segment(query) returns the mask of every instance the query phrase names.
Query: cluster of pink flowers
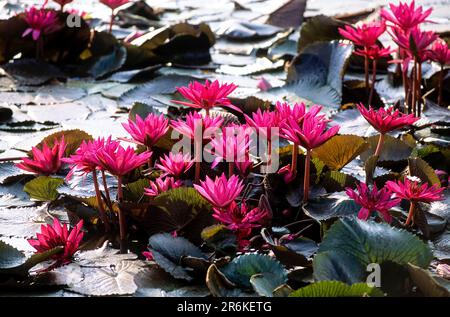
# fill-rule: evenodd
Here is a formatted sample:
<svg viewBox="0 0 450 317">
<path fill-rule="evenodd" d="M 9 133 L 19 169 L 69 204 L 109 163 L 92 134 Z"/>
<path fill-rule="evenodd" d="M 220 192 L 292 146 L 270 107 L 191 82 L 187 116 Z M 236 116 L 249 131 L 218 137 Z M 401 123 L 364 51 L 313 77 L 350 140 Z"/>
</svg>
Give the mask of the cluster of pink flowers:
<svg viewBox="0 0 450 317">
<path fill-rule="evenodd" d="M 366 57 L 366 87 L 369 87 L 368 72 L 368 59 L 373 59 L 373 77 L 370 97 L 368 103 L 371 104 L 374 84 L 376 77 L 376 60 L 382 57 L 388 56 L 395 51 L 388 48 L 378 47 L 377 40 L 387 29 L 394 41 L 398 46 L 398 58 L 393 62 L 399 62 L 402 66 L 404 86 L 405 86 L 405 100 L 408 107 L 408 111 L 420 116 L 421 106 L 421 95 L 420 88 L 422 80 L 422 75 L 421 64 L 428 60 L 435 61 L 441 65 L 441 73 L 443 73 L 443 67 L 450 62 L 450 50 L 445 42 L 439 38 L 434 32 L 421 30 L 420 25 L 425 22 L 431 22 L 427 20 L 432 12 L 432 8 L 425 10 L 420 6 L 416 7 L 414 0 L 409 4 L 400 2 L 398 5 L 390 4 L 390 11 L 382 8 L 381 13 L 382 21 L 363 24 L 354 28 L 350 26 L 346 26 L 340 30 L 341 35 L 350 40 L 358 47 L 356 54 Z M 410 62 L 413 62 L 413 70 L 409 79 L 408 72 Z M 440 88 L 438 104 L 441 104 L 441 100 L 442 88 Z"/>
</svg>

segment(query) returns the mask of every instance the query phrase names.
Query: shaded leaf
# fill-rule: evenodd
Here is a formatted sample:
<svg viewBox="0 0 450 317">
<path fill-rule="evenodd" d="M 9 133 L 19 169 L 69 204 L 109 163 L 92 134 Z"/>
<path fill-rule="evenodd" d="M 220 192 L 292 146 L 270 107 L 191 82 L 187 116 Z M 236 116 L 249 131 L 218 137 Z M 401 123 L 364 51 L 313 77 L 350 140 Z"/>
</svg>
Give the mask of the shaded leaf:
<svg viewBox="0 0 450 317">
<path fill-rule="evenodd" d="M 410 275 L 413 281 L 419 288 L 423 295 L 427 297 L 450 297 L 450 291 L 446 288 L 440 284 L 439 284 L 437 280 L 432 277 L 428 271 L 424 269 L 409 263 L 408 262 L 407 267 Z"/>
<path fill-rule="evenodd" d="M 405 160 L 411 155 L 412 151 L 412 147 L 405 142 L 399 139 L 393 137 L 389 135 L 385 135 L 385 139 L 384 141 L 379 159 L 379 161 L 398 161 Z M 369 149 L 361 154 L 360 156 L 363 161 L 365 161 L 374 154 L 377 144 L 378 144 L 379 136 L 368 137 L 367 141 L 369 144 Z"/>
<path fill-rule="evenodd" d="M 307 215 L 316 220 L 319 221 L 327 220 L 332 218 L 356 215 L 360 209 L 359 205 L 347 196 L 345 192 L 337 192 L 331 194 L 313 199 L 310 200 L 307 205 L 303 207 L 303 209 Z"/>
<path fill-rule="evenodd" d="M 423 182 L 427 182 L 430 186 L 433 185 L 437 185 L 439 188 L 441 184 L 439 179 L 434 170 L 427 162 L 422 159 L 417 157 L 418 158 L 408 158 L 409 175 L 419 177 Z"/>
</svg>

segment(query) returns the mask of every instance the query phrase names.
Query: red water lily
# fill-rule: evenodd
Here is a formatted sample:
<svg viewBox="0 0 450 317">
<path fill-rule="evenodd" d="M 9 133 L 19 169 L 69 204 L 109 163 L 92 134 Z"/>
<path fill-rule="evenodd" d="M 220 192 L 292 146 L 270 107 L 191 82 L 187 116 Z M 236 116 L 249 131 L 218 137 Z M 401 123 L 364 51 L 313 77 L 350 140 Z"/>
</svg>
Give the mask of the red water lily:
<svg viewBox="0 0 450 317">
<path fill-rule="evenodd" d="M 238 242 L 238 249 L 243 250 L 250 243 L 247 239 L 250 235 L 253 228 L 261 227 L 263 223 L 270 219 L 270 211 L 260 207 L 250 208 L 245 201 L 241 202 L 240 206 L 233 201 L 225 208 L 214 208 L 213 217 L 226 225 L 228 229 L 235 231 Z"/>
<path fill-rule="evenodd" d="M 278 114 L 278 119 L 279 125 L 281 128 L 281 123 L 289 118 L 293 118 L 299 122 L 307 112 L 306 105 L 303 103 L 296 103 L 292 106 L 287 103 L 276 102 L 275 110 Z M 321 107 L 317 105 L 313 105 L 308 109 L 308 113 L 311 113 L 314 117 L 321 111 Z"/>
<path fill-rule="evenodd" d="M 193 82 L 188 85 L 188 87 L 177 87 L 178 92 L 191 102 L 188 102 L 173 100 L 173 102 L 179 104 L 198 109 L 205 109 L 208 116 L 210 110 L 215 107 L 226 107 L 242 112 L 239 108 L 231 104 L 230 100 L 227 97 L 238 87 L 233 84 L 221 84 L 216 80 L 212 82 L 206 80 L 204 85 L 198 82 Z"/>
<path fill-rule="evenodd" d="M 278 128 L 279 122 L 279 116 L 277 112 L 268 110 L 263 110 L 262 111 L 260 107 L 256 112 L 253 112 L 251 116 L 244 114 L 245 119 L 248 125 L 256 129 L 259 133 L 263 135 L 267 138 L 270 139 L 273 134 L 277 134 L 274 128 Z"/>
<path fill-rule="evenodd" d="M 74 228 L 69 232 L 67 224 L 61 225 L 57 218 L 54 217 L 53 224 L 43 225 L 41 227 L 41 233 L 36 234 L 37 239 L 32 239 L 28 240 L 29 244 L 36 249 L 37 253 L 42 253 L 58 247 L 63 247 L 63 251 L 51 257 L 57 262 L 53 267 L 69 263 L 72 260 L 73 256 L 77 251 L 84 234 L 81 230 L 84 222 L 81 219 Z"/>
<path fill-rule="evenodd" d="M 383 108 L 376 110 L 370 107 L 370 105 L 368 110 L 362 103 L 357 106 L 362 116 L 371 124 L 373 128 L 380 132 L 380 135 L 377 147 L 374 154 L 379 156 L 384 142 L 384 138 L 386 133 L 408 126 L 420 119 L 412 114 L 406 115 L 397 110 L 394 111 L 393 107 L 391 107 L 386 110 Z"/>
<path fill-rule="evenodd" d="M 193 140 L 197 137 L 202 139 L 202 141 L 209 140 L 223 124 L 224 120 L 221 116 L 211 117 L 209 115 L 203 116 L 197 112 L 193 111 L 187 115 L 185 120 L 180 119 L 171 121 L 171 125 L 173 129 L 177 131 L 181 134 Z"/>
<path fill-rule="evenodd" d="M 390 181 L 386 182 L 386 186 L 390 191 L 394 193 L 395 197 L 411 201 L 410 202 L 410 207 L 407 219 L 405 224 L 408 225 L 414 220 L 414 216 L 416 211 L 416 205 L 418 202 L 429 203 L 443 199 L 442 191 L 446 188 L 439 188 L 439 185 L 435 185 L 429 186 L 427 182 L 422 184 L 417 180 L 406 177 L 401 181 Z"/>
<path fill-rule="evenodd" d="M 45 175 L 49 175 L 57 173 L 60 169 L 62 164 L 62 159 L 64 155 L 66 147 L 66 144 L 63 137 L 59 140 L 55 139 L 54 143 L 51 147 L 45 142 L 42 146 L 42 150 L 34 146 L 31 151 L 32 153 L 32 158 L 24 158 L 21 163 L 16 164 L 17 167 L 23 170 L 36 174 Z"/>
<path fill-rule="evenodd" d="M 149 149 L 156 144 L 157 141 L 166 134 L 169 128 L 169 120 L 165 118 L 163 114 L 159 115 L 149 113 L 144 120 L 137 113 L 134 121 L 129 118 L 128 123 L 122 123 L 122 125 L 127 132 L 132 136 L 133 140 L 139 144 L 144 145 Z"/>
<path fill-rule="evenodd" d="M 348 39 L 353 42 L 356 46 L 369 47 L 374 46 L 379 38 L 386 30 L 386 26 L 384 22 L 377 22 L 365 23 L 354 27 L 347 25 L 343 28 L 339 28 L 339 33 L 344 37 Z"/>
<path fill-rule="evenodd" d="M 438 93 L 438 104 L 443 106 L 442 98 L 442 94 L 444 82 L 444 74 L 445 70 L 444 69 L 445 65 L 450 64 L 450 50 L 446 42 L 441 39 L 437 39 L 433 44 L 429 52 L 428 53 L 429 59 L 440 64 L 441 69 L 439 74 Z"/>
<path fill-rule="evenodd" d="M 205 181 L 201 181 L 200 185 L 194 184 L 194 188 L 207 200 L 216 208 L 225 208 L 231 204 L 240 194 L 244 187 L 243 182 L 236 175 L 232 175 L 228 180 L 224 173 L 220 176 L 218 176 L 213 180 L 207 176 L 206 177 Z"/>
<path fill-rule="evenodd" d="M 117 146 L 113 143 L 108 143 L 105 147 L 101 148 L 97 152 L 97 157 L 101 167 L 116 176 L 123 176 L 146 163 L 150 157 L 151 157 L 152 153 L 147 151 L 136 155 L 134 148 L 130 147 L 125 148 L 120 145 Z"/>
<path fill-rule="evenodd" d="M 180 180 L 176 180 L 172 177 L 159 177 L 154 181 L 150 181 L 150 187 L 144 189 L 144 194 L 151 197 L 155 197 L 164 192 L 170 189 L 181 187 L 184 183 Z"/>
<path fill-rule="evenodd" d="M 385 134 L 392 131 L 403 128 L 412 124 L 421 118 L 416 117 L 412 114 L 406 115 L 397 110 L 394 111 L 394 107 L 390 107 L 387 109 L 381 108 L 376 110 L 369 106 L 368 110 L 361 102 L 357 107 L 361 114 L 371 125 L 375 129 L 382 134 Z"/>
<path fill-rule="evenodd" d="M 359 56 L 367 57 L 372 60 L 376 61 L 382 58 L 384 58 L 390 56 L 393 52 L 397 51 L 396 50 L 389 47 L 383 48 L 385 47 L 381 48 L 377 45 L 376 45 L 362 49 L 357 49 L 355 52 L 356 55 L 361 55 Z"/>
<path fill-rule="evenodd" d="M 418 27 L 416 27 L 407 32 L 402 29 L 398 28 L 392 28 L 392 37 L 395 43 L 401 48 L 407 50 L 414 58 L 415 56 L 417 62 L 421 63 L 428 59 L 429 55 L 430 45 L 436 40 L 438 36 L 432 31 L 423 31 Z"/>
<path fill-rule="evenodd" d="M 60 26 L 59 27 L 58 15 L 56 11 L 43 8 L 38 9 L 34 6 L 25 10 L 24 17 L 25 22 L 28 24 L 28 28 L 23 32 L 22 37 L 25 37 L 30 34 L 35 42 L 43 35 L 49 34 L 57 30 Z"/>
<path fill-rule="evenodd" d="M 357 184 L 357 191 L 350 188 L 346 188 L 346 194 L 358 204 L 361 208 L 358 214 L 358 218 L 365 220 L 369 218 L 372 212 L 377 212 L 385 221 L 389 223 L 392 221 L 392 217 L 389 212 L 391 208 L 399 204 L 401 200 L 400 198 L 391 198 L 392 194 L 388 189 L 384 187 L 379 190 L 375 183 L 371 188 L 362 182 L 359 184 Z"/>
<path fill-rule="evenodd" d="M 155 165 L 155 167 L 163 171 L 162 176 L 172 176 L 176 178 L 180 178 L 184 174 L 191 168 L 194 163 L 194 161 L 189 153 L 184 155 L 180 152 L 181 153 L 175 153 L 170 152 L 168 155 L 164 155 L 164 157 L 160 159 L 160 163 Z"/>
<path fill-rule="evenodd" d="M 426 20 L 432 12 L 432 8 L 424 11 L 422 6 L 415 7 L 415 1 L 413 0 L 409 5 L 405 2 L 406 3 L 400 2 L 397 6 L 394 4 L 389 4 L 391 11 L 391 13 L 385 9 L 381 9 L 381 17 L 406 31 L 411 29 L 424 22 L 431 22 Z"/>
<path fill-rule="evenodd" d="M 291 167 L 293 172 L 288 177 L 288 179 L 294 179 L 296 174 L 297 166 L 298 146 L 301 146 L 306 149 L 305 170 L 303 192 L 303 201 L 306 202 L 309 196 L 309 184 L 310 170 L 311 150 L 321 145 L 338 133 L 340 127 L 337 125 L 327 128 L 328 120 L 322 115 L 317 115 L 316 111 L 306 113 L 299 123 L 295 118 L 290 117 L 281 124 L 281 136 L 294 143 L 293 159 Z"/>
</svg>

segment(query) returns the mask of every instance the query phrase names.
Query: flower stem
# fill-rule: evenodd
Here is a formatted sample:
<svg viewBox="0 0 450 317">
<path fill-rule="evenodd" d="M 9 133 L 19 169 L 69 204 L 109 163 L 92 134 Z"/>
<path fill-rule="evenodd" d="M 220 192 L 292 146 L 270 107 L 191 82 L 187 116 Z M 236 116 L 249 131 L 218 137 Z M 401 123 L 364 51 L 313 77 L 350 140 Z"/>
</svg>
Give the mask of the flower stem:
<svg viewBox="0 0 450 317">
<path fill-rule="evenodd" d="M 373 153 L 375 154 L 373 155 L 380 156 L 382 148 L 384 142 L 385 136 L 384 134 L 380 134 L 378 142 L 375 153 Z"/>
<path fill-rule="evenodd" d="M 295 178 L 297 174 L 298 156 L 299 151 L 298 148 L 298 144 L 294 143 L 293 145 L 292 158 L 291 168 L 291 172 L 293 176 L 293 178 Z"/>
<path fill-rule="evenodd" d="M 310 168 L 311 154 L 311 150 L 307 150 L 306 152 L 305 165 L 304 185 L 303 188 L 303 202 L 305 203 L 308 201 L 309 197 L 310 174 Z"/>
<path fill-rule="evenodd" d="M 365 81 L 366 93 L 369 93 L 369 60 L 367 55 L 366 54 L 364 62 L 365 72 Z M 366 48 L 365 49 L 366 51 Z"/>
<path fill-rule="evenodd" d="M 422 63 L 419 61 L 417 65 L 418 66 L 417 69 L 417 116 L 419 117 L 421 116 L 422 100 L 421 84 L 422 82 Z"/>
<path fill-rule="evenodd" d="M 267 154 L 268 156 L 267 161 L 267 172 L 268 174 L 271 167 L 272 163 L 271 161 L 272 149 L 272 144 L 271 139 L 272 138 L 268 137 L 268 147 Z"/>
<path fill-rule="evenodd" d="M 102 176 L 102 181 L 105 192 L 106 199 L 108 207 L 110 210 L 110 212 L 113 212 L 112 202 L 111 199 L 110 194 L 107 183 L 105 171 L 102 168 L 101 172 Z"/>
<path fill-rule="evenodd" d="M 123 176 L 118 176 L 118 192 L 119 210 L 118 215 L 119 213 L 119 220 L 120 240 L 120 251 L 122 254 L 127 253 L 126 229 L 126 225 L 125 218 L 123 214 L 122 209 L 120 205 L 123 201 L 122 177 Z"/>
<path fill-rule="evenodd" d="M 195 150 L 194 148 L 195 164 L 195 177 L 194 181 L 197 185 L 198 184 L 200 180 L 201 162 L 202 141 L 203 140 L 195 140 L 194 138 L 194 142 Z"/>
<path fill-rule="evenodd" d="M 112 33 L 112 29 L 114 21 L 115 16 L 114 11 L 114 9 L 112 9 L 111 12 L 111 17 L 109 25 L 109 31 L 110 35 Z"/>
<path fill-rule="evenodd" d="M 405 223 L 406 227 L 407 225 L 408 227 L 413 220 L 414 213 L 415 211 L 415 203 L 411 201 L 410 204 L 410 208 L 408 214 L 407 219 Z"/>
<path fill-rule="evenodd" d="M 96 194 L 97 202 L 99 206 L 99 215 L 105 227 L 106 232 L 109 232 L 110 230 L 109 222 L 108 221 L 101 196 L 96 170 L 94 169 L 92 173 L 93 177 L 94 186 Z"/>
<path fill-rule="evenodd" d="M 414 67 L 412 73 L 412 82 L 413 86 L 412 91 L 412 102 L 411 102 L 413 110 L 414 115 L 417 116 L 416 97 L 417 99 L 417 82 L 416 78 L 417 70 L 417 62 L 415 58 L 414 60 Z"/>
<path fill-rule="evenodd" d="M 370 106 L 372 103 L 373 95 L 375 88 L 376 77 L 376 73 L 377 63 L 375 59 L 374 59 L 372 63 L 372 83 L 370 91 L 369 100 L 368 105 Z"/>
<path fill-rule="evenodd" d="M 152 156 L 150 156 L 148 162 L 148 169 L 151 170 L 153 166 L 153 160 Z M 151 152 L 151 148 L 149 147 L 147 147 L 147 151 L 150 152 Z"/>
<path fill-rule="evenodd" d="M 442 106 L 443 105 L 442 100 L 443 81 L 444 77 L 444 65 L 441 65 L 440 73 L 439 74 L 438 91 L 438 105 Z"/>
</svg>

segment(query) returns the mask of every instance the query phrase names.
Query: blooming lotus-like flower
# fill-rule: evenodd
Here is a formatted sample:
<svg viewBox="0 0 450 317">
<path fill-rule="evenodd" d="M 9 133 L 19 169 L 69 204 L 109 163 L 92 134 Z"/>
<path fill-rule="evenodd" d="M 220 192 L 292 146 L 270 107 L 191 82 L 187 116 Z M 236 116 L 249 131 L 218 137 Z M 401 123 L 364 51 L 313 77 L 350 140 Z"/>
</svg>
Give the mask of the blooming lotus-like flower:
<svg viewBox="0 0 450 317">
<path fill-rule="evenodd" d="M 348 39 L 358 46 L 368 47 L 375 46 L 376 42 L 380 35 L 384 33 L 386 29 L 386 26 L 384 22 L 373 22 L 364 24 L 354 27 L 347 25 L 343 28 L 339 28 L 339 33 L 344 37 Z"/>
<path fill-rule="evenodd" d="M 429 52 L 429 57 L 431 60 L 436 62 L 443 66 L 450 64 L 450 50 L 446 42 L 440 39 L 437 39 L 433 44 Z"/>
<path fill-rule="evenodd" d="M 431 22 L 426 20 L 432 11 L 432 7 L 424 12 L 422 6 L 415 8 L 415 2 L 413 1 L 408 5 L 405 1 L 405 3 L 400 2 L 398 6 L 393 4 L 389 4 L 392 13 L 384 9 L 381 10 L 381 17 L 399 27 L 406 31 L 411 29 L 424 22 Z"/>
<path fill-rule="evenodd" d="M 224 173 L 219 177 L 217 177 L 213 180 L 207 176 L 206 177 L 205 181 L 201 181 L 200 185 L 194 184 L 195 189 L 207 200 L 216 208 L 225 208 L 233 202 L 240 194 L 244 188 L 243 183 L 236 175 L 232 175 L 228 180 Z"/>
<path fill-rule="evenodd" d="M 426 183 L 422 184 L 415 180 L 411 180 L 406 176 L 403 181 L 388 181 L 385 186 L 399 198 L 408 200 L 412 202 L 422 202 L 429 203 L 435 201 L 442 200 L 443 198 L 442 191 L 446 188 L 440 188 L 436 185 L 430 186 Z"/>
<path fill-rule="evenodd" d="M 296 121 L 300 122 L 303 118 L 306 113 L 306 105 L 303 103 L 299 103 L 301 104 L 295 103 L 292 107 L 287 103 L 276 102 L 275 110 L 278 114 L 279 127 L 281 126 L 281 122 L 286 121 L 290 117 L 294 118 Z M 311 115 L 316 116 L 320 112 L 321 108 L 319 105 L 314 105 L 309 109 L 308 113 L 311 113 Z"/>
<path fill-rule="evenodd" d="M 221 85 L 217 80 L 211 83 L 207 79 L 204 85 L 198 82 L 193 82 L 188 85 L 188 87 L 177 87 L 177 90 L 187 99 L 191 102 L 176 101 L 175 99 L 173 102 L 190 107 L 201 109 L 205 109 L 208 115 L 210 109 L 217 106 L 226 107 L 242 112 L 238 107 L 232 105 L 230 101 L 227 97 L 238 87 L 233 84 L 225 84 Z"/>
<path fill-rule="evenodd" d="M 213 139 L 210 144 L 211 144 L 215 158 L 212 164 L 213 168 L 217 166 L 219 162 L 224 161 L 231 163 L 236 162 L 249 162 L 249 154 L 250 148 L 252 144 L 252 140 L 249 135 L 249 131 L 247 127 L 243 126 L 234 126 L 225 128 L 221 136 L 219 136 Z"/>
<path fill-rule="evenodd" d="M 164 118 L 163 114 L 159 115 L 149 114 L 144 120 L 137 114 L 134 121 L 128 119 L 128 123 L 122 123 L 122 125 L 125 129 L 132 137 L 137 143 L 147 146 L 149 148 L 156 144 L 157 141 L 168 131 L 169 127 L 168 123 L 168 119 Z"/>
<path fill-rule="evenodd" d="M 64 155 L 66 147 L 66 144 L 63 136 L 59 142 L 56 138 L 53 145 L 54 146 L 50 147 L 45 143 L 44 143 L 41 150 L 36 147 L 32 147 L 32 158 L 24 158 L 21 163 L 16 164 L 17 167 L 21 169 L 35 174 L 50 175 L 56 173 L 60 170 L 62 163 L 62 159 Z"/>
<path fill-rule="evenodd" d="M 395 50 L 390 48 L 391 47 L 381 48 L 377 45 L 373 46 L 364 48 L 365 49 L 357 49 L 355 52 L 356 55 L 365 56 L 373 60 L 378 60 L 378 59 L 390 56 Z"/>
<path fill-rule="evenodd" d="M 97 151 L 97 157 L 100 164 L 101 168 L 108 171 L 112 174 L 119 177 L 123 176 L 147 162 L 151 156 L 153 152 L 144 152 L 140 154 L 136 154 L 133 148 L 131 147 L 124 148 L 120 145 L 116 146 L 115 144 L 105 144 L 105 147 L 101 148 Z"/>
<path fill-rule="evenodd" d="M 248 125 L 258 130 L 258 132 L 270 140 L 273 133 L 277 134 L 274 128 L 278 128 L 279 123 L 278 114 L 277 112 L 266 110 L 262 111 L 260 108 L 255 112 L 253 112 L 251 117 L 245 114 L 244 116 Z"/>
<path fill-rule="evenodd" d="M 401 28 L 392 28 L 392 36 L 395 43 L 401 48 L 407 50 L 410 54 L 418 59 L 418 62 L 424 62 L 429 56 L 429 49 L 431 44 L 436 40 L 438 36 L 432 31 L 421 31 L 419 27 L 416 27 L 405 33 Z"/>
<path fill-rule="evenodd" d="M 176 121 L 172 120 L 171 125 L 173 129 L 177 131 L 181 134 L 193 140 L 198 133 L 198 137 L 200 137 L 204 140 L 209 140 L 214 133 L 222 126 L 224 120 L 221 116 L 211 117 L 207 115 L 203 116 L 195 111 L 188 114 L 185 121 L 180 119 Z"/>
<path fill-rule="evenodd" d="M 59 4 L 61 9 L 62 12 L 64 7 L 64 6 L 69 3 L 73 2 L 73 0 L 52 0 L 55 2 Z"/>
<path fill-rule="evenodd" d="M 62 161 L 69 164 L 73 165 L 70 172 L 67 176 L 69 178 L 77 171 L 84 175 L 89 173 L 97 169 L 101 168 L 101 164 L 97 156 L 97 151 L 98 151 L 108 146 L 109 150 L 107 151 L 115 151 L 120 144 L 118 141 L 112 141 L 111 136 L 107 139 L 101 138 L 91 141 L 83 141 L 75 153 L 68 158 L 63 158 Z"/>
<path fill-rule="evenodd" d="M 155 197 L 164 192 L 170 189 L 181 187 L 184 183 L 180 180 L 176 180 L 172 177 L 159 177 L 154 181 L 150 181 L 150 187 L 144 189 L 144 194 L 148 196 Z"/>
<path fill-rule="evenodd" d="M 248 158 L 247 160 L 247 158 L 242 161 L 235 161 L 234 164 L 238 171 L 240 176 L 244 177 L 244 178 L 248 176 L 252 170 L 254 165 L 252 160 Z"/>
<path fill-rule="evenodd" d="M 412 124 L 421 118 L 416 117 L 412 114 L 406 115 L 398 111 L 400 110 L 393 110 L 393 107 L 391 107 L 386 110 L 383 108 L 376 110 L 370 107 L 367 109 L 361 104 L 357 106 L 361 114 L 376 130 L 382 134 L 385 134 L 394 130 L 399 129 Z"/>
<path fill-rule="evenodd" d="M 389 214 L 389 210 L 400 203 L 401 199 L 397 198 L 393 199 L 391 198 L 392 194 L 387 188 L 383 187 L 379 191 L 375 183 L 371 190 L 365 183 L 361 182 L 361 183 L 357 185 L 357 192 L 350 188 L 346 188 L 346 194 L 358 204 L 361 208 L 358 214 L 359 219 L 367 220 L 370 216 L 372 212 L 377 212 L 386 222 L 390 223 L 392 219 L 391 215 Z"/>
<path fill-rule="evenodd" d="M 29 244 L 36 249 L 37 253 L 42 253 L 58 247 L 63 247 L 63 251 L 53 256 L 57 265 L 68 264 L 78 249 L 84 234 L 81 230 L 83 225 L 83 220 L 79 221 L 77 225 L 69 232 L 67 225 L 61 225 L 57 218 L 54 218 L 53 225 L 41 225 L 41 233 L 36 233 L 37 240 L 33 239 L 28 240 Z"/>
<path fill-rule="evenodd" d="M 168 155 L 164 155 L 164 157 L 160 159 L 160 163 L 155 165 L 156 167 L 164 172 L 161 176 L 165 176 L 169 175 L 178 178 L 182 175 L 186 173 L 192 166 L 194 162 L 191 158 L 190 153 L 183 155 L 182 153 L 178 153 L 174 154 L 171 151 Z"/>
<path fill-rule="evenodd" d="M 338 125 L 334 126 L 327 130 L 327 126 L 328 120 L 321 116 L 314 116 L 313 113 L 307 113 L 303 118 L 300 123 L 291 117 L 281 124 L 282 129 L 281 134 L 284 138 L 293 142 L 296 144 L 300 145 L 309 151 L 321 145 L 338 133 L 340 127 Z"/>
<path fill-rule="evenodd" d="M 278 174 L 282 176 L 285 183 L 288 184 L 294 180 L 296 176 L 297 175 L 293 173 L 292 170 L 291 164 L 289 164 L 279 169 L 277 173 Z"/>
<path fill-rule="evenodd" d="M 239 207 L 234 201 L 225 208 L 213 208 L 214 210 L 213 217 L 226 225 L 228 229 L 235 231 L 238 242 L 238 249 L 241 250 L 245 249 L 249 243 L 248 238 L 250 235 L 253 228 L 257 228 L 262 226 L 262 224 L 270 218 L 270 214 L 268 210 L 258 207 L 251 209 L 244 200 Z"/>
<path fill-rule="evenodd" d="M 119 7 L 131 1 L 129 0 L 100 0 L 100 2 L 107 6 L 112 10 L 114 10 Z"/>
<path fill-rule="evenodd" d="M 31 34 L 34 41 L 37 41 L 41 35 L 49 34 L 55 31 L 60 27 L 58 21 L 58 16 L 56 11 L 42 8 L 38 10 L 35 6 L 25 10 L 24 17 L 25 21 L 29 27 L 23 32 L 22 37 L 26 37 L 27 35 Z"/>
</svg>

